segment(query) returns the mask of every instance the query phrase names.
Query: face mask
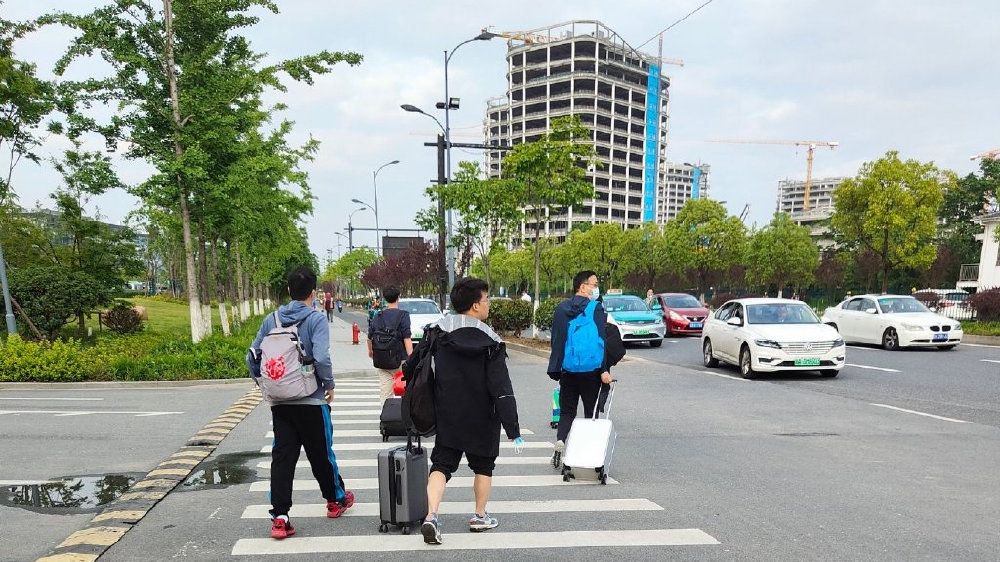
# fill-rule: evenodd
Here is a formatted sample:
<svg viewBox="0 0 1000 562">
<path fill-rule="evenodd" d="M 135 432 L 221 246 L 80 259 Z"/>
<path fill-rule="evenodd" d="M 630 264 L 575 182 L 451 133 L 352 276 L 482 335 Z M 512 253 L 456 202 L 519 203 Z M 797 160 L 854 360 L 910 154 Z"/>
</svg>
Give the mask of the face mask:
<svg viewBox="0 0 1000 562">
<path fill-rule="evenodd" d="M 591 293 L 591 297 L 590 295 L 591 300 L 595 300 L 600 297 L 600 292 L 599 287 L 593 287 Z"/>
</svg>

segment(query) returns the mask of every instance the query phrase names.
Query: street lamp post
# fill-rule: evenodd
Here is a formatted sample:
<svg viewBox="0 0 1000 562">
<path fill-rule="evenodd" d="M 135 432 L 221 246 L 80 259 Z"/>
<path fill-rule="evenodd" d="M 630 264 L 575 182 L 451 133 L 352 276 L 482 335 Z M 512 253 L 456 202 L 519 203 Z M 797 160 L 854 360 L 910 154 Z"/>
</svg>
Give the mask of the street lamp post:
<svg viewBox="0 0 1000 562">
<path fill-rule="evenodd" d="M 378 223 L 378 219 L 377 210 L 371 205 L 361 200 L 357 199 L 352 199 L 351 202 L 362 205 L 367 208 L 371 210 L 375 213 L 376 217 L 376 236 L 378 239 L 378 230 L 379 228 Z M 377 247 L 378 249 L 378 244 Z M 378 250 L 377 253 L 378 255 Z"/>
<path fill-rule="evenodd" d="M 345 235 L 341 232 L 333 232 L 338 238 L 337 246 L 338 248 L 338 261 L 342 256 L 342 242 Z"/>
<path fill-rule="evenodd" d="M 2 245 L 0 245 L 0 287 L 2 290 L 5 308 L 5 313 L 6 327 L 8 334 L 12 335 L 16 334 L 16 325 L 12 307 L 12 303 L 7 276 L 6 265 Z"/>
<path fill-rule="evenodd" d="M 353 234 L 352 219 L 354 214 L 358 212 L 366 210 L 366 207 L 361 207 L 352 212 L 348 216 L 348 241 L 349 251 L 353 251 Z"/>
<path fill-rule="evenodd" d="M 384 164 L 377 168 L 373 173 L 374 201 L 374 209 L 376 225 L 376 248 L 377 254 L 381 256 L 380 233 L 378 206 L 377 183 L 377 174 L 384 168 L 391 165 L 398 164 L 400 160 L 394 160 Z"/>
</svg>

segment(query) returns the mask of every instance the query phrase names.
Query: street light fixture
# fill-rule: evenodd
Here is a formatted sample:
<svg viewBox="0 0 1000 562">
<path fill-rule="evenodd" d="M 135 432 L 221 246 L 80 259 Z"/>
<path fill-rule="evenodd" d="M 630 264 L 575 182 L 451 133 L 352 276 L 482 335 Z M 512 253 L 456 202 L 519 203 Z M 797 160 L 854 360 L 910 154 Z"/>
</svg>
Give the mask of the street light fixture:
<svg viewBox="0 0 1000 562">
<path fill-rule="evenodd" d="M 348 233 L 349 247 L 349 251 L 353 251 L 353 232 L 352 221 L 353 215 L 358 212 L 366 210 L 366 207 L 361 207 L 352 212 L 348 216 Z"/>
<path fill-rule="evenodd" d="M 376 250 L 378 255 L 381 256 L 379 215 L 378 210 L 377 179 L 378 173 L 384 168 L 391 165 L 399 164 L 400 160 L 394 160 L 384 164 L 377 168 L 373 173 L 374 201 L 374 208 L 376 224 Z"/>
<path fill-rule="evenodd" d="M 377 233 L 378 225 L 377 210 L 370 204 L 358 199 L 352 199 L 351 202 L 362 205 L 366 208 L 372 210 L 376 215 L 376 237 L 378 237 L 378 231 Z"/>
</svg>

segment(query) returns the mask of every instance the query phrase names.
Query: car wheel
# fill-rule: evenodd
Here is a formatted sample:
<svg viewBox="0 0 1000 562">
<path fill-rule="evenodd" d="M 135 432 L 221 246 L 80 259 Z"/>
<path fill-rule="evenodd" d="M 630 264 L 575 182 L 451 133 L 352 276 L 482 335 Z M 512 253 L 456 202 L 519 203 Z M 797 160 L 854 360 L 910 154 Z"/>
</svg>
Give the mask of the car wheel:
<svg viewBox="0 0 1000 562">
<path fill-rule="evenodd" d="M 891 351 L 895 351 L 899 350 L 899 336 L 895 329 L 890 327 L 884 332 L 882 340 L 882 347 L 886 350 Z"/>
<path fill-rule="evenodd" d="M 656 340 L 651 340 L 650 339 L 649 344 L 651 348 L 658 348 L 662 346 L 663 340 L 662 339 L 658 339 Z"/>
<path fill-rule="evenodd" d="M 703 346 L 703 363 L 705 367 L 712 368 L 718 367 L 719 363 L 718 359 L 714 358 L 713 351 L 711 342 L 709 339 L 705 339 Z"/>
<path fill-rule="evenodd" d="M 946 351 L 954 349 L 957 347 L 957 344 L 952 344 L 948 345 L 944 345 L 938 346 L 938 350 Z"/>
<path fill-rule="evenodd" d="M 832 378 L 837 377 L 839 373 L 839 370 L 833 369 L 826 369 L 820 371 L 821 377 Z"/>
<path fill-rule="evenodd" d="M 752 379 L 756 376 L 756 372 L 753 370 L 752 359 L 752 355 L 748 346 L 744 345 L 741 350 L 739 364 L 741 376 L 746 379 Z"/>
</svg>

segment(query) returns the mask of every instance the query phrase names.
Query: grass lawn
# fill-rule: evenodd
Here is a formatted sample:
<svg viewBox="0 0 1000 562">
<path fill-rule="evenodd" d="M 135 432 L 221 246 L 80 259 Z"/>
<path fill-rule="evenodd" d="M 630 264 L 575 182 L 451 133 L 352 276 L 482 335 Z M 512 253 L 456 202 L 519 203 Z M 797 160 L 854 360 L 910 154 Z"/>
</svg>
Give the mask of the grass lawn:
<svg viewBox="0 0 1000 562">
<path fill-rule="evenodd" d="M 1000 336 L 1000 322 L 962 322 L 962 328 L 966 334 L 986 336 Z"/>
<path fill-rule="evenodd" d="M 134 297 L 127 300 L 138 306 L 143 306 L 146 310 L 149 318 L 145 328 L 149 331 L 159 333 L 190 333 L 189 308 L 187 304 L 182 304 L 144 297 Z M 218 311 L 218 306 L 212 308 L 213 316 L 212 322 L 214 330 L 221 330 L 221 322 Z"/>
</svg>

